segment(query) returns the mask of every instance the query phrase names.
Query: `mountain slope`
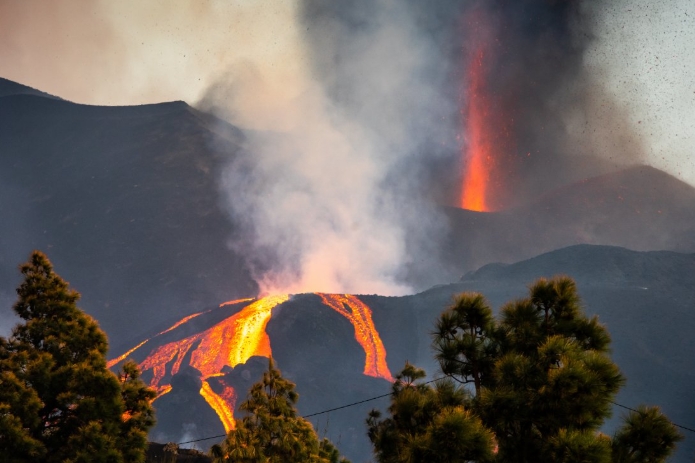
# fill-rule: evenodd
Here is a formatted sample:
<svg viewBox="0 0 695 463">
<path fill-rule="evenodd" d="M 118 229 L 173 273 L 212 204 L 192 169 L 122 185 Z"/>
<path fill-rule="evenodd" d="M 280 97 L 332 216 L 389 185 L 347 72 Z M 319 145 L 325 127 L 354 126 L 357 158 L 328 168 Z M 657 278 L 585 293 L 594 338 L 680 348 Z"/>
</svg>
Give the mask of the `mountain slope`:
<svg viewBox="0 0 695 463">
<path fill-rule="evenodd" d="M 16 265 L 26 259 L 32 249 L 43 249 L 74 287 L 84 292 L 82 306 L 99 320 L 110 336 L 124 337 L 190 310 L 236 296 L 255 294 L 256 288 L 241 260 L 229 251 L 226 245 L 234 229 L 219 205 L 216 176 L 224 163 L 238 151 L 242 138 L 238 130 L 178 102 L 130 107 L 98 107 L 81 105 L 33 94 L 22 93 L 0 97 L 0 214 L 4 219 L 0 225 L 0 300 L 10 300 L 17 281 Z"/>
<path fill-rule="evenodd" d="M 446 210 L 451 230 L 447 251 L 441 256 L 450 261 L 459 261 L 464 269 L 471 270 L 490 261 L 511 262 L 562 247 L 577 244 L 594 244 L 622 246 L 637 250 L 670 250 L 684 252 L 695 252 L 695 188 L 663 172 L 648 166 L 635 166 L 615 172 L 587 179 L 553 190 L 528 204 L 510 210 L 488 213 L 476 212 L 452 208 Z"/>
<path fill-rule="evenodd" d="M 567 274 L 576 279 L 587 315 L 598 315 L 612 335 L 613 358 L 629 380 L 616 401 L 631 408 L 641 403 L 659 405 L 672 420 L 690 427 L 695 421 L 695 394 L 691 388 L 695 378 L 694 340 L 690 332 L 695 323 L 695 287 L 691 284 L 695 270 L 695 255 L 672 252 L 637 252 L 617 247 L 581 245 L 561 249 L 510 265 L 491 264 L 467 275 L 458 283 L 439 286 L 415 295 L 401 297 L 357 296 L 371 311 L 374 325 L 385 348 L 388 367 L 393 375 L 400 371 L 406 360 L 425 368 L 432 377 L 438 375 L 430 344 L 434 320 L 450 302 L 453 294 L 464 291 L 481 291 L 496 310 L 510 300 L 526 296 L 526 287 L 539 277 Z M 366 352 L 357 341 L 355 328 L 314 294 L 302 294 L 276 306 L 266 328 L 276 365 L 298 386 L 300 412 L 306 415 L 387 394 L 390 386 L 386 380 L 363 374 Z M 159 416 L 165 417 L 154 432 L 155 438 L 173 440 L 193 439 L 217 435 L 225 431 L 200 398 L 202 371 L 191 366 L 199 342 L 171 359 L 163 371 L 173 390 L 155 402 Z M 340 444 L 340 449 L 354 461 L 367 461 L 370 446 L 365 434 L 364 420 L 372 407 L 386 409 L 389 400 L 383 397 L 378 400 L 362 403 L 311 418 L 318 430 Z M 160 337 L 155 337 L 131 355 L 146 367 L 144 378 L 150 380 L 154 371 L 146 359 L 160 352 L 174 352 L 168 346 L 207 330 L 238 312 L 238 308 L 224 306 L 197 317 Z M 267 365 L 262 357 L 251 357 L 248 362 L 222 370 L 222 380 L 235 389 L 237 405 Z M 690 461 L 688 457 L 695 449 L 693 438 L 681 443 L 677 461 Z M 606 424 L 606 432 L 612 432 L 621 415 L 621 409 L 616 407 L 614 418 Z M 179 360 L 182 366 L 177 373 L 173 369 Z"/>
</svg>

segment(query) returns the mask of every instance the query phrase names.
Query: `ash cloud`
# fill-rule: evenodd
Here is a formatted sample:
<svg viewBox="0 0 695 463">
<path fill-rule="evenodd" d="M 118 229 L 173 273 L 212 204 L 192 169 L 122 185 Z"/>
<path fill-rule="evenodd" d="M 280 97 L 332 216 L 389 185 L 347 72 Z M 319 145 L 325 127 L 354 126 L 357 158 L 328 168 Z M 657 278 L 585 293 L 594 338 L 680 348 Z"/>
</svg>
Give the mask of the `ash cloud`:
<svg viewBox="0 0 695 463">
<path fill-rule="evenodd" d="M 341 14 L 306 18 L 306 4 L 297 12 L 304 32 L 291 48 L 294 70 L 278 81 L 277 72 L 263 67 L 268 64 L 249 61 L 238 64 L 223 76 L 200 103 L 246 131 L 246 150 L 231 163 L 221 179 L 231 214 L 241 231 L 232 246 L 249 259 L 265 292 L 304 292 L 308 291 L 399 294 L 410 292 L 414 275 L 428 275 L 429 283 L 446 278 L 447 270 L 434 260 L 432 251 L 445 233 L 442 220 L 424 189 L 423 178 L 427 178 L 425 156 L 436 162 L 448 152 L 441 149 L 422 149 L 454 138 L 449 122 L 440 123 L 456 112 L 456 104 L 430 76 L 429 68 L 443 62 L 434 41 L 423 41 L 407 5 L 396 2 L 377 2 L 366 12 L 369 22 L 358 35 L 343 24 Z M 317 61 L 323 52 L 348 61 L 346 66 L 335 65 L 317 73 Z M 345 82 L 351 87 L 345 91 L 340 87 Z"/>
<path fill-rule="evenodd" d="M 264 291 L 377 292 L 383 294 L 399 294 L 453 278 L 453 267 L 443 264 L 439 250 L 449 230 L 438 204 L 454 204 L 462 168 L 461 149 L 466 144 L 461 106 L 466 100 L 465 76 L 470 50 L 468 15 L 477 10 L 485 10 L 492 46 L 490 90 L 498 109 L 513 121 L 515 148 L 502 156 L 496 182 L 508 206 L 536 197 L 552 188 L 641 159 L 641 141 L 636 140 L 618 105 L 593 85 L 583 63 L 589 45 L 596 40 L 586 7 L 593 2 L 532 0 L 406 2 L 353 0 L 339 2 L 303 1 L 286 18 L 298 27 L 286 36 L 286 56 L 268 62 L 249 57 L 228 67 L 199 103 L 246 131 L 246 150 L 231 163 L 222 177 L 223 191 L 232 216 L 240 231 L 231 245 L 248 258 Z M 594 126 L 585 117 L 592 104 L 599 107 L 610 124 L 600 124 L 604 132 L 592 138 L 583 134 Z"/>
<path fill-rule="evenodd" d="M 461 147 L 467 142 L 460 110 L 466 99 L 464 81 L 468 52 L 466 15 L 475 8 L 487 11 L 494 41 L 492 90 L 499 105 L 514 121 L 516 148 L 507 155 L 497 181 L 509 205 L 523 202 L 561 185 L 636 162 L 648 162 L 695 184 L 695 169 L 691 163 L 693 84 L 693 6 L 686 0 L 658 3 L 641 0 L 510 0 L 370 1 L 224 2 L 209 0 L 172 8 L 166 0 L 110 2 L 64 2 L 49 5 L 31 0 L 0 3 L 0 57 L 11 78 L 75 101 L 102 104 L 129 104 L 185 98 L 241 127 L 246 135 L 245 149 L 221 176 L 225 200 L 239 231 L 232 244 L 249 259 L 267 291 L 274 289 L 403 293 L 452 278 L 452 267 L 442 263 L 437 251 L 446 232 L 446 221 L 433 205 L 457 203 L 461 171 Z"/>
</svg>

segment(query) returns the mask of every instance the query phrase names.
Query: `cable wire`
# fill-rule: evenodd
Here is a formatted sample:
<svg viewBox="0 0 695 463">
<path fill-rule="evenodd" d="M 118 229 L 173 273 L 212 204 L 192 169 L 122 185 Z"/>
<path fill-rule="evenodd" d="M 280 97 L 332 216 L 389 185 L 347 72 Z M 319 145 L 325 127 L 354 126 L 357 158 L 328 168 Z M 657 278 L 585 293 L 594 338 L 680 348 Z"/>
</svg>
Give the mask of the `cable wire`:
<svg viewBox="0 0 695 463">
<path fill-rule="evenodd" d="M 376 400 L 393 395 L 393 391 L 389 393 L 384 394 L 359 401 L 347 404 L 337 407 L 301 416 L 303 418 L 308 418 L 343 409 L 348 408 L 365 403 Z M 226 437 L 227 433 L 222 435 L 212 436 L 184 442 L 177 443 L 179 445 L 183 445 L 217 438 Z M 695 433 L 695 429 L 681 425 L 669 420 L 673 426 Z M 614 405 L 640 414 L 639 410 L 625 406 L 616 402 L 609 401 Z M 429 384 L 447 378 L 447 376 L 439 377 L 423 383 L 418 383 L 421 385 Z"/>
</svg>

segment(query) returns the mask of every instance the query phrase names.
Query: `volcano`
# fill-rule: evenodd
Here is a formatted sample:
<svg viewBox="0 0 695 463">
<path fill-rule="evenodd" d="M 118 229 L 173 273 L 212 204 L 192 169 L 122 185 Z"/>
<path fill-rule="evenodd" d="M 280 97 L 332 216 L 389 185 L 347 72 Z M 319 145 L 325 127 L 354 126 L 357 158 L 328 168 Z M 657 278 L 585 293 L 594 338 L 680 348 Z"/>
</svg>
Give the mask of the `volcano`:
<svg viewBox="0 0 695 463">
<path fill-rule="evenodd" d="M 482 291 L 495 307 L 525 294 L 525 286 L 538 277 L 564 273 L 576 278 L 589 314 L 599 314 L 613 335 L 614 357 L 629 380 L 618 402 L 630 406 L 642 403 L 659 404 L 674 421 L 690 426 L 695 422 L 690 333 L 695 302 L 692 279 L 695 268 L 695 188 L 647 165 L 616 168 L 607 173 L 604 166 L 586 168 L 570 183 L 554 185 L 539 196 L 522 198 L 512 207 L 488 213 L 432 204 L 440 212 L 447 239 L 431 245 L 432 259 L 448 269 L 447 278 L 434 279 L 415 265 L 410 281 L 418 294 L 401 297 L 309 293 L 283 296 L 261 311 L 258 288 L 245 261 L 227 246 L 237 232 L 236 219 L 221 209 L 217 172 L 244 151 L 244 134 L 236 127 L 179 101 L 131 107 L 99 107 L 76 104 L 0 78 L 0 215 L 0 297 L 4 329 L 11 325 L 10 308 L 19 278 L 16 267 L 34 248 L 46 251 L 57 269 L 82 294 L 81 307 L 98 320 L 109 336 L 114 369 L 123 358 L 136 358 L 160 395 L 156 400 L 158 423 L 151 436 L 152 440 L 181 442 L 223 434 L 231 425 L 236 406 L 264 370 L 270 354 L 285 376 L 298 384 L 300 413 L 307 415 L 388 393 L 391 379 L 407 360 L 436 374 L 428 336 L 435 318 L 449 302 L 452 294 L 466 290 Z M 319 433 L 332 439 L 353 462 L 370 458 L 364 423 L 369 408 L 386 408 L 387 398 L 312 417 Z M 254 344 L 233 354 L 220 339 L 252 336 L 238 331 L 241 326 L 254 326 Z M 680 459 L 695 450 L 687 439 L 681 446 Z M 216 440 L 198 443 L 205 449 Z"/>
<path fill-rule="evenodd" d="M 689 354 L 695 346 L 689 332 L 694 320 L 695 291 L 691 282 L 695 267 L 695 254 L 668 252 L 637 252 L 618 247 L 578 245 L 544 254 L 512 265 L 490 264 L 468 274 L 457 283 L 439 286 L 415 295 L 402 297 L 301 294 L 285 297 L 271 309 L 265 330 L 276 365 L 298 386 L 300 414 L 310 415 L 327 410 L 332 412 L 311 417 L 315 427 L 341 446 L 342 451 L 354 461 L 367 461 L 370 447 L 363 424 L 368 411 L 375 407 L 383 409 L 388 405 L 387 397 L 338 410 L 341 406 L 388 394 L 390 388 L 389 377 L 369 370 L 371 352 L 382 351 L 384 366 L 396 373 L 407 360 L 425 368 L 434 377 L 436 371 L 429 339 L 435 318 L 450 303 L 452 295 L 464 291 L 482 291 L 495 308 L 525 294 L 527 284 L 544 275 L 568 274 L 576 280 L 588 315 L 598 315 L 613 337 L 613 357 L 629 381 L 616 400 L 627 406 L 648 403 L 659 405 L 676 424 L 695 422 L 695 396 L 690 387 L 695 378 L 695 362 Z M 168 384 L 154 403 L 160 421 L 152 434 L 156 440 L 194 440 L 223 434 L 229 427 L 229 416 L 241 417 L 234 407 L 267 367 L 267 353 L 261 353 L 235 365 L 221 363 L 221 368 L 212 373 L 194 359 L 206 342 L 204 338 L 258 302 L 243 301 L 214 308 L 157 335 L 128 355 L 140 363 L 146 379 L 155 385 Z M 368 310 L 376 333 L 367 344 L 359 341 L 360 326 L 340 312 L 334 305 L 354 301 Z M 686 461 L 695 447 L 687 439 L 680 447 L 678 461 Z M 619 423 L 620 409 L 604 429 L 609 433 Z M 165 352 L 176 353 L 157 362 L 151 361 Z M 220 398 L 221 408 L 206 395 L 210 393 Z M 211 356 L 225 349 L 207 348 Z"/>
</svg>

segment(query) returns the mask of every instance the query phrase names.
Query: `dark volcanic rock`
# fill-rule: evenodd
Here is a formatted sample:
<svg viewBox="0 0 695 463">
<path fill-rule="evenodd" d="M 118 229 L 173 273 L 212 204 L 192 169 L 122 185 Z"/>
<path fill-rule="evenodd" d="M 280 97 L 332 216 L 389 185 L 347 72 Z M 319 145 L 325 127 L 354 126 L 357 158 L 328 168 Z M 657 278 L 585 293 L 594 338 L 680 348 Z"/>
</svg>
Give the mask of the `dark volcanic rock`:
<svg viewBox="0 0 695 463">
<path fill-rule="evenodd" d="M 137 338 L 163 322 L 234 297 L 254 295 L 256 288 L 241 260 L 225 246 L 233 233 L 232 225 L 218 203 L 217 175 L 223 163 L 236 154 L 242 138 L 236 129 L 202 114 L 182 102 L 130 107 L 100 107 L 80 105 L 47 97 L 4 83 L 0 88 L 5 94 L 14 89 L 17 93 L 0 97 L 0 232 L 0 299 L 10 299 L 19 277 L 16 267 L 34 249 L 45 250 L 62 276 L 83 293 L 81 306 L 98 320 L 112 338 L 124 341 Z"/>
<path fill-rule="evenodd" d="M 526 205 L 499 212 L 477 212 L 451 208 L 446 210 L 450 222 L 451 232 L 448 245 L 443 247 L 442 258 L 451 262 L 458 262 L 461 268 L 468 271 L 490 262 L 512 262 L 573 244 L 593 244 L 621 246 L 637 250 L 669 250 L 683 252 L 695 252 L 695 189 L 662 171 L 646 166 L 636 166 L 619 171 L 591 178 L 556 189 Z"/>
<path fill-rule="evenodd" d="M 695 321 L 695 287 L 692 283 L 695 272 L 695 255 L 664 251 L 638 252 L 619 247 L 579 245 L 555 251 L 513 264 L 491 264 L 469 273 L 458 283 L 439 286 L 415 295 L 403 297 L 359 296 L 372 310 L 374 323 L 386 348 L 388 365 L 392 374 L 398 373 L 406 360 L 426 369 L 430 376 L 438 376 L 430 341 L 435 318 L 450 304 L 453 294 L 464 291 L 482 292 L 496 310 L 510 300 L 527 296 L 527 286 L 540 277 L 566 274 L 576 279 L 587 315 L 598 315 L 613 336 L 612 355 L 628 381 L 616 400 L 630 408 L 642 403 L 659 405 L 674 422 L 690 427 L 695 421 L 695 395 L 691 389 L 695 378 L 695 339 L 691 334 Z M 309 415 L 320 435 L 330 437 L 352 461 L 368 461 L 371 452 L 364 421 L 370 408 L 387 408 L 388 397 L 365 401 L 389 393 L 390 385 L 387 381 L 363 375 L 365 353 L 356 340 L 354 328 L 344 317 L 322 303 L 316 294 L 301 294 L 276 307 L 267 327 L 274 359 L 284 376 L 296 383 L 300 398 L 298 405 L 301 414 Z M 200 382 L 198 371 L 188 366 L 172 378 L 172 391 L 155 402 L 161 422 L 153 432 L 154 439 L 181 440 L 215 436 L 223 433 L 221 423 L 199 395 Z M 204 330 L 239 310 L 243 304 L 211 311 L 153 340 L 133 355 L 139 361 L 158 346 Z M 237 404 L 244 400 L 247 391 L 267 367 L 267 358 L 252 357 L 246 364 L 224 369 L 225 375 L 216 379 L 234 387 L 237 394 Z M 681 444 L 676 462 L 688 462 L 695 447 L 690 439 Z M 616 406 L 614 418 L 606 424 L 605 431 L 611 433 L 623 411 Z M 313 415 L 331 409 L 329 413 Z"/>
<path fill-rule="evenodd" d="M 607 326 L 612 338 L 612 357 L 627 378 L 627 383 L 617 397 L 617 402 L 633 408 L 640 404 L 658 405 L 674 422 L 690 427 L 695 424 L 695 396 L 692 386 L 695 382 L 695 337 L 691 334 L 695 323 L 695 255 L 664 251 L 652 252 L 637 252 L 617 247 L 580 245 L 554 251 L 511 265 L 498 264 L 488 265 L 466 275 L 459 283 L 434 288 L 411 297 L 420 324 L 431 327 L 437 312 L 434 308 L 448 305 L 453 294 L 464 291 L 483 292 L 494 308 L 500 308 L 505 302 L 527 296 L 527 286 L 538 278 L 564 274 L 576 279 L 587 315 L 599 315 L 599 320 Z M 679 447 L 678 456 L 671 461 L 682 462 L 691 461 L 695 448 L 695 441 L 686 437 Z M 606 424 L 606 431 L 611 433 L 625 410 L 615 406 L 614 417 Z M 424 351 L 419 359 L 429 372 L 434 372 L 434 361 Z"/>
</svg>

